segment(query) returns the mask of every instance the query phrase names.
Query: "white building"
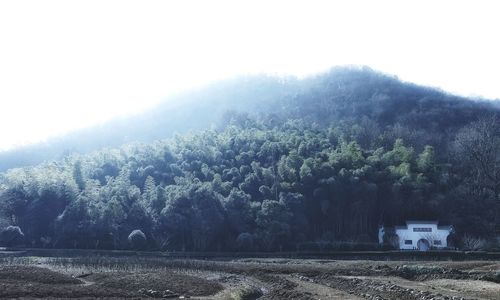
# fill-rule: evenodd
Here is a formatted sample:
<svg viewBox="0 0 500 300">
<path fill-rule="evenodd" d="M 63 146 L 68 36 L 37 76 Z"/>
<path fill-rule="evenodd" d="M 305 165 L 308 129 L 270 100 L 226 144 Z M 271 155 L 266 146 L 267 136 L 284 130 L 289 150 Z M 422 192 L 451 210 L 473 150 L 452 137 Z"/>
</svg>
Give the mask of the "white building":
<svg viewBox="0 0 500 300">
<path fill-rule="evenodd" d="M 438 221 L 406 221 L 406 226 L 395 226 L 394 232 L 398 239 L 397 243 L 400 250 L 416 250 L 425 251 L 431 248 L 443 248 L 448 247 L 447 238 L 453 231 L 453 226 L 438 226 Z M 386 231 L 384 227 L 379 228 L 379 242 L 382 243 L 384 235 Z"/>
</svg>

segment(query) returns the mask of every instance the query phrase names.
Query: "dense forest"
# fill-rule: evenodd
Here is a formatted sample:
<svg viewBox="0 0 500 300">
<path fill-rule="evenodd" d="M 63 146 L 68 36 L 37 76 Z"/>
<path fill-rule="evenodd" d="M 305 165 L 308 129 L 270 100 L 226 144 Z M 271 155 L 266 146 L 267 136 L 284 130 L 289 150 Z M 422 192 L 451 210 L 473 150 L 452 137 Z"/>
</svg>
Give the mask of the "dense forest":
<svg viewBox="0 0 500 300">
<path fill-rule="evenodd" d="M 458 247 L 462 236 L 483 239 L 493 245 L 500 226 L 500 124 L 497 119 L 498 107 L 492 102 L 470 100 L 432 89 L 401 82 L 395 78 L 366 68 L 336 68 L 328 73 L 304 79 L 261 77 L 234 80 L 209 87 L 181 96 L 192 99 L 187 104 L 165 110 L 159 108 L 131 122 L 132 130 L 117 124 L 111 136 L 127 135 L 143 141 L 86 153 L 67 152 L 63 157 L 36 165 L 9 169 L 0 174 L 0 226 L 4 243 L 22 243 L 33 247 L 119 249 L 133 247 L 182 251 L 203 251 L 242 250 L 269 251 L 326 248 L 342 244 L 366 244 L 375 242 L 379 225 L 398 225 L 409 219 L 431 219 L 455 226 Z M 174 123 L 185 131 L 175 135 L 169 124 Z M 120 140 L 111 138 L 111 147 Z M 46 150 L 55 158 L 59 154 Z M 101 144 L 84 148 L 91 150 Z"/>
</svg>

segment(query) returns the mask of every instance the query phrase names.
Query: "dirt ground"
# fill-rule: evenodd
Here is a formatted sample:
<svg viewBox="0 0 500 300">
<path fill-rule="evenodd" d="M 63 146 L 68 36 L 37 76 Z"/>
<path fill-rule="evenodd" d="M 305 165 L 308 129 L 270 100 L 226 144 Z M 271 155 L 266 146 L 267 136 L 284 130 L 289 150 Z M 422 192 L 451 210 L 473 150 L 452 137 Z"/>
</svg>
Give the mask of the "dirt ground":
<svg viewBox="0 0 500 300">
<path fill-rule="evenodd" d="M 19 298 L 28 299 L 39 298 L 122 299 L 181 298 L 204 299 L 395 299 L 407 300 L 444 299 L 500 299 L 500 261 L 467 261 L 463 262 L 445 261 L 414 262 L 402 261 L 345 261 L 298 259 L 235 259 L 203 260 L 142 257 L 88 257 L 66 258 L 11 257 L 0 259 L 0 299 Z"/>
</svg>

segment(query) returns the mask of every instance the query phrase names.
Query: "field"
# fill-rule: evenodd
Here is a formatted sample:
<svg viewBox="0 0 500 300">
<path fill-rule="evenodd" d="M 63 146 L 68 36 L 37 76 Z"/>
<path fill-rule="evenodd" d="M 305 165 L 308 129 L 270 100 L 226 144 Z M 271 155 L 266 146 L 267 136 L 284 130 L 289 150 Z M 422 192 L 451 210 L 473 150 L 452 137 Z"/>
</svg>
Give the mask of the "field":
<svg viewBox="0 0 500 300">
<path fill-rule="evenodd" d="M 471 261 L 392 261 L 262 258 L 220 258 L 198 259 L 137 256 L 100 256 L 52 257 L 5 255 L 0 257 L 0 298 L 48 298 L 119 299 L 126 298 L 139 299 L 162 298 L 224 299 L 411 299 L 500 299 L 500 264 L 499 260 Z"/>
</svg>

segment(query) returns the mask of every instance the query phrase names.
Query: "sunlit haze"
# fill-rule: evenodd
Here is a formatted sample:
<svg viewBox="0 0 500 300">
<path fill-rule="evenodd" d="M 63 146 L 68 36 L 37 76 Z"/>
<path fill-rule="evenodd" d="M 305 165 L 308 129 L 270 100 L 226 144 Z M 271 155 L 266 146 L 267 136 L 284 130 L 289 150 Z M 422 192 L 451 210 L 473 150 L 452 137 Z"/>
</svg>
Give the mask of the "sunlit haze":
<svg viewBox="0 0 500 300">
<path fill-rule="evenodd" d="M 86 1 L 0 1 L 0 150 L 32 142 L 104 121 L 117 116 L 143 110 L 165 99 L 174 92 L 240 74 L 270 73 L 302 76 L 327 70 L 333 66 L 350 64 L 367 65 L 377 70 L 396 75 L 403 80 L 436 87 L 461 95 L 500 99 L 500 42 L 497 35 L 500 23 L 496 1 L 240 1 Z"/>
</svg>

